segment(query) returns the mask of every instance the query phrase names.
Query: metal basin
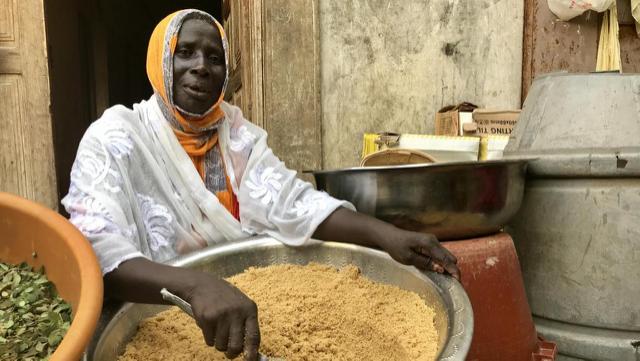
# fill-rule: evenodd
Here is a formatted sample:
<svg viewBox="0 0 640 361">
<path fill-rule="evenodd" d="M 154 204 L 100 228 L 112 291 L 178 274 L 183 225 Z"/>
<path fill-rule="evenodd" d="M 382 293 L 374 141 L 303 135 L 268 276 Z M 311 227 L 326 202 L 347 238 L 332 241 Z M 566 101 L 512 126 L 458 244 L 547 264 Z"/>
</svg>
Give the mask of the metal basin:
<svg viewBox="0 0 640 361">
<path fill-rule="evenodd" d="M 461 284 L 450 277 L 434 273 L 423 273 L 414 268 L 401 265 L 394 261 L 385 253 L 367 248 L 353 245 L 327 242 L 299 248 L 290 248 L 271 238 L 259 238 L 225 245 L 211 247 L 199 252 L 177 259 L 172 265 L 196 268 L 223 277 L 228 277 L 242 272 L 249 267 L 287 263 L 292 264 L 306 264 L 310 262 L 318 262 L 339 267 L 351 264 L 360 267 L 362 274 L 372 280 L 388 284 L 392 284 L 419 294 L 436 310 L 435 324 L 440 336 L 439 345 L 439 360 L 464 360 L 470 346 L 473 332 L 473 312 L 468 298 Z M 136 332 L 138 323 L 143 319 L 164 310 L 168 306 L 157 306 L 127 303 L 107 306 L 93 340 L 84 357 L 84 361 L 113 361 L 123 352 L 126 344 Z"/>
<path fill-rule="evenodd" d="M 331 171 L 313 171 L 318 189 L 323 190 L 336 198 L 351 201 L 359 211 L 389 222 L 401 228 L 415 231 L 432 233 L 442 240 L 460 239 L 486 235 L 497 232 L 513 217 L 520 207 L 523 195 L 527 160 L 495 160 L 479 162 L 440 163 L 433 164 L 354 168 Z"/>
</svg>

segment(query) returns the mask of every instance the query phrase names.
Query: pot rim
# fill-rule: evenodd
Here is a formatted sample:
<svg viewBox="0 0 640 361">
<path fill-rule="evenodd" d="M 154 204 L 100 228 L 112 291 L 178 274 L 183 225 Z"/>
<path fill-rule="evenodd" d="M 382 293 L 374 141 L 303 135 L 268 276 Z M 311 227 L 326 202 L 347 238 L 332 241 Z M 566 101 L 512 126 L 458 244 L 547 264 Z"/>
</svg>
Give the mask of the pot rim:
<svg viewBox="0 0 640 361">
<path fill-rule="evenodd" d="M 473 334 L 474 324 L 473 311 L 470 301 L 462 284 L 452 277 L 434 272 L 427 273 L 411 266 L 402 265 L 393 260 L 386 252 L 354 244 L 324 241 L 320 243 L 311 244 L 310 247 L 329 247 L 350 250 L 356 250 L 362 252 L 397 263 L 398 267 L 402 268 L 426 281 L 438 284 L 442 290 L 447 292 L 452 309 L 448 317 L 454 316 L 453 320 L 449 319 L 449 336 L 445 348 L 441 350 L 437 360 L 460 360 L 459 354 L 466 355 L 470 347 Z M 173 266 L 182 267 L 197 264 L 199 260 L 205 259 L 211 256 L 228 253 L 234 253 L 250 247 L 279 247 L 286 246 L 272 237 L 264 236 L 259 236 L 212 246 L 196 252 L 180 256 L 168 263 Z M 129 304 L 124 307 L 130 307 L 134 304 Z"/>
<path fill-rule="evenodd" d="M 445 169 L 449 168 L 456 169 L 461 167 L 465 167 L 470 169 L 475 168 L 479 168 L 495 166 L 505 166 L 516 165 L 523 166 L 536 159 L 535 157 L 522 157 L 520 158 L 514 158 L 494 160 L 476 161 L 447 162 L 420 164 L 416 164 L 389 166 L 355 167 L 331 170 L 306 170 L 302 172 L 304 173 L 316 175 L 330 175 L 355 173 L 388 171 L 424 169 Z"/>
</svg>

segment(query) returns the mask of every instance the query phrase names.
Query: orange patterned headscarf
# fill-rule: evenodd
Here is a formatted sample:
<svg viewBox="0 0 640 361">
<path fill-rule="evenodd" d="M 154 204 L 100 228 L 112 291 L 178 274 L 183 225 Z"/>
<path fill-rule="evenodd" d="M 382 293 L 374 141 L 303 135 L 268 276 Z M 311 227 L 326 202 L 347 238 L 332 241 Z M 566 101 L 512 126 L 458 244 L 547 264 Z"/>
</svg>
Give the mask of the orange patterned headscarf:
<svg viewBox="0 0 640 361">
<path fill-rule="evenodd" d="M 190 9 L 188 10 L 181 10 L 167 16 L 156 26 L 151 36 L 148 48 L 146 68 L 149 80 L 157 96 L 162 102 L 161 107 L 165 116 L 169 121 L 178 140 L 193 162 L 200 176 L 204 179 L 205 173 L 205 159 L 207 152 L 218 143 L 218 133 L 215 128 L 220 120 L 224 118 L 225 114 L 221 107 L 228 80 L 228 68 L 229 64 L 227 39 L 223 28 L 211 15 L 198 10 Z M 227 73 L 221 93 L 215 104 L 205 114 L 190 114 L 178 108 L 173 99 L 173 58 L 178 39 L 178 34 L 183 23 L 190 19 L 200 19 L 216 26 L 222 39 Z M 236 201 L 227 176 L 227 191 L 216 194 L 221 203 L 234 215 L 238 214 Z"/>
</svg>

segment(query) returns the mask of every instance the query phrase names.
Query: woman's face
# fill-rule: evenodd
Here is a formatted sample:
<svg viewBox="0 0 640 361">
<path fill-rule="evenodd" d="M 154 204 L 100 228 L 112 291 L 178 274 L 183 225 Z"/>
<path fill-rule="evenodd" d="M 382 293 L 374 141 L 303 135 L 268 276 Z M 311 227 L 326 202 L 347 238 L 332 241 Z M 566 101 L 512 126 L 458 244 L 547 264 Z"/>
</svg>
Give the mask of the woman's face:
<svg viewBox="0 0 640 361">
<path fill-rule="evenodd" d="M 184 22 L 179 32 L 175 52 L 173 58 L 173 89 L 174 103 L 182 109 L 190 113 L 203 114 L 212 107 L 219 98 L 225 81 L 226 71 L 224 49 L 219 31 L 216 26 L 199 19 L 191 19 Z"/>
</svg>

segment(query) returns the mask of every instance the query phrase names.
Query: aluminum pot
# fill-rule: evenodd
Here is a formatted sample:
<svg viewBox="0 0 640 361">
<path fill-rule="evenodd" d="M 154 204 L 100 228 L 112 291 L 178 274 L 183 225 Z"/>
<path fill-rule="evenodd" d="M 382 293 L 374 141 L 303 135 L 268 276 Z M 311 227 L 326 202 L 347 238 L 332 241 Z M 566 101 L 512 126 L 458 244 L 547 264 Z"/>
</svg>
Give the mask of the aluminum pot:
<svg viewBox="0 0 640 361">
<path fill-rule="evenodd" d="M 354 168 L 331 171 L 313 171 L 318 189 L 325 191 L 334 197 L 351 202 L 359 211 L 392 223 L 401 228 L 416 231 L 432 233 L 442 240 L 463 239 L 491 234 L 500 230 L 513 216 L 518 210 L 522 201 L 527 163 L 526 158 L 517 160 L 497 160 L 478 162 L 437 163 L 431 164 Z"/>
<path fill-rule="evenodd" d="M 172 265 L 194 268 L 211 273 L 219 277 L 228 277 L 242 272 L 252 266 L 260 267 L 283 263 L 304 265 L 310 262 L 317 262 L 340 267 L 352 264 L 360 268 L 363 275 L 374 281 L 390 284 L 418 293 L 436 312 L 435 324 L 440 336 L 439 345 L 439 360 L 448 361 L 464 361 L 469 349 L 473 333 L 473 312 L 468 298 L 462 286 L 453 278 L 431 272 L 425 273 L 396 262 L 383 252 L 359 246 L 339 243 L 325 242 L 298 248 L 288 247 L 272 238 L 265 237 L 212 247 L 177 259 Z M 124 351 L 124 347 L 134 335 L 140 321 L 166 309 L 168 306 L 149 305 L 125 303 L 107 305 L 93 340 L 84 357 L 83 361 L 113 361 Z"/>
<path fill-rule="evenodd" d="M 584 74 L 556 73 L 536 78 L 529 92 L 519 119 L 504 153 L 506 157 L 536 157 L 537 161 L 531 163 L 522 207 L 509 226 L 520 258 L 528 298 L 538 331 L 546 339 L 557 342 L 560 354 L 573 359 L 612 361 L 640 361 L 640 351 L 636 345 L 640 337 L 640 284 L 637 279 L 640 256 L 639 240 L 640 230 L 640 149 L 640 74 L 616 74 L 612 73 Z"/>
</svg>

